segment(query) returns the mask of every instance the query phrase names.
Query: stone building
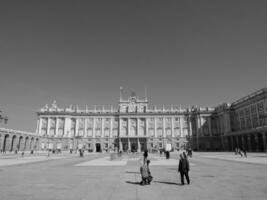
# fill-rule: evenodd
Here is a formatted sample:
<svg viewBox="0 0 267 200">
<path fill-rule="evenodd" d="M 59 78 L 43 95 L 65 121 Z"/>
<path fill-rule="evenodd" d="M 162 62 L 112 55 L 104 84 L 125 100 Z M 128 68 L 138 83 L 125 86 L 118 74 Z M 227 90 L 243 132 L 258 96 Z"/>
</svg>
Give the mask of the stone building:
<svg viewBox="0 0 267 200">
<path fill-rule="evenodd" d="M 168 110 L 164 106 L 160 110 L 155 106 L 150 109 L 147 97 L 140 99 L 132 92 L 129 98 L 124 99 L 120 96 L 119 104 L 117 109 L 110 108 L 108 109 L 104 107 L 100 110 L 95 107 L 93 110 L 81 110 L 77 107 L 70 106 L 69 108 L 62 109 L 57 106 L 55 102 L 50 107 L 46 106 L 38 113 L 38 126 L 37 131 L 39 136 L 47 137 L 50 141 L 50 146 L 53 142 L 53 148 L 60 148 L 63 150 L 76 149 L 81 147 L 94 152 L 122 150 L 120 151 L 139 152 L 144 150 L 155 151 L 165 148 L 167 143 L 172 144 L 173 149 L 185 148 L 190 130 L 188 119 L 188 110 L 179 108 L 174 108 L 171 106 Z M 47 148 L 46 141 L 41 147 Z"/>
<path fill-rule="evenodd" d="M 221 138 L 222 142 L 222 149 L 225 150 L 232 151 L 236 148 L 240 148 L 245 149 L 248 151 L 258 151 L 262 152 L 267 150 L 267 88 L 263 88 L 230 104 L 225 104 L 218 106 L 215 110 L 215 114 L 217 122 L 217 129 Z"/>
<path fill-rule="evenodd" d="M 202 151 L 213 150 L 234 151 L 237 147 L 249 151 L 253 151 L 262 152 L 267 150 L 267 88 L 259 90 L 232 103 L 224 103 L 218 106 L 211 112 L 206 111 L 199 108 L 192 109 L 192 112 L 189 113 L 190 119 L 192 126 L 192 131 L 190 134 L 192 137 L 191 144 L 193 149 Z"/>
<path fill-rule="evenodd" d="M 267 151 L 267 87 L 255 92 L 232 103 L 225 103 L 213 108 L 190 107 L 186 109 L 176 108 L 172 106 L 159 108 L 150 106 L 147 97 L 140 99 L 136 96 L 134 92 L 126 99 L 120 97 L 117 109 L 111 107 L 108 109 L 104 106 L 100 109 L 95 108 L 90 111 L 87 106 L 84 110 L 79 109 L 78 106 L 71 106 L 67 108 L 59 108 L 54 101 L 51 107 L 47 105 L 37 113 L 38 118 L 36 133 L 31 133 L 20 131 L 0 128 L 0 152 L 15 151 L 24 151 L 37 150 L 46 151 L 47 149 L 58 150 L 76 150 L 80 147 L 92 152 L 111 151 L 115 151 L 119 150 L 123 151 L 140 152 L 147 148 L 150 151 L 158 151 L 164 149 L 167 144 L 171 144 L 173 149 L 183 149 L 189 147 L 195 150 L 202 151 L 233 151 L 237 148 L 260 152 Z"/>
</svg>

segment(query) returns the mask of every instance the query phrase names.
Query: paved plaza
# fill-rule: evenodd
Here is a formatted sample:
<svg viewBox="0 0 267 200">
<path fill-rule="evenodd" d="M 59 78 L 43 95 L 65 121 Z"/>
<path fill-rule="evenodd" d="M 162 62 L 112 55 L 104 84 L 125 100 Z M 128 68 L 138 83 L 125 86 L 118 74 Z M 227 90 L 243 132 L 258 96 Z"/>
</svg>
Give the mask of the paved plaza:
<svg viewBox="0 0 267 200">
<path fill-rule="evenodd" d="M 266 199 L 267 193 L 267 154 L 263 153 L 248 154 L 248 158 L 242 158 L 232 153 L 194 153 L 193 157 L 189 158 L 191 168 L 190 172 L 191 184 L 182 186 L 180 183 L 180 178 L 177 172 L 178 158 L 178 152 L 171 154 L 171 158 L 168 160 L 158 154 L 150 154 L 149 158 L 151 161 L 151 171 L 154 179 L 151 185 L 141 186 L 139 169 L 142 161 L 142 154 L 123 155 L 117 159 L 110 160 L 110 154 L 87 154 L 82 159 L 76 154 L 61 154 L 47 156 L 47 154 L 27 155 L 23 157 L 19 155 L 0 155 L 0 200 L 76 200 L 95 199 L 104 200 L 123 199 L 127 200 L 146 199 L 152 200 L 171 199 L 181 199 L 190 200 L 201 199 L 208 200 L 219 199 L 223 200 L 250 199 Z"/>
</svg>

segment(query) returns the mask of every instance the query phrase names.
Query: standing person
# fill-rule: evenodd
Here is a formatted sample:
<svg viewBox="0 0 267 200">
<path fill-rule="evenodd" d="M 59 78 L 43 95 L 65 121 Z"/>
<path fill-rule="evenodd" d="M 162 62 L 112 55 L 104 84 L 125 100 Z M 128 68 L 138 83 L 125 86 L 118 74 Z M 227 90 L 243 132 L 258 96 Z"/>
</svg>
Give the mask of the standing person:
<svg viewBox="0 0 267 200">
<path fill-rule="evenodd" d="M 149 184 L 148 183 L 148 176 L 149 178 L 148 169 L 147 163 L 144 163 L 140 168 L 141 177 L 142 179 L 140 184 L 143 185 Z"/>
<path fill-rule="evenodd" d="M 149 183 L 153 180 L 153 176 L 151 174 L 150 167 L 149 169 L 150 160 L 147 160 L 147 169 L 148 173 L 147 184 L 151 184 Z"/>
<path fill-rule="evenodd" d="M 180 154 L 179 166 L 178 167 L 178 172 L 180 172 L 181 180 L 181 184 L 184 185 L 184 177 L 185 175 L 188 184 L 190 184 L 189 173 L 188 175 L 189 171 L 189 163 L 187 158 L 185 158 L 183 154 Z"/>
<path fill-rule="evenodd" d="M 148 151 L 149 150 L 145 150 L 143 156 L 144 158 L 143 163 L 146 164 L 147 163 Z"/>
</svg>

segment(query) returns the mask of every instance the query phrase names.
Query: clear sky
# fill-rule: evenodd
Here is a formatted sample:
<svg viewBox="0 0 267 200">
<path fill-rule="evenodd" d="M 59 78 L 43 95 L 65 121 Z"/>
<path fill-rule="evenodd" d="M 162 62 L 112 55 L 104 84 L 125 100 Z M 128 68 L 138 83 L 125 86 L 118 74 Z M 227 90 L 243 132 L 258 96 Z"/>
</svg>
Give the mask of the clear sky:
<svg viewBox="0 0 267 200">
<path fill-rule="evenodd" d="M 87 103 L 92 109 L 94 105 L 111 105 L 116 106 L 119 98 L 119 87 L 124 86 L 126 97 L 133 88 L 138 96 L 144 96 L 144 88 L 147 86 L 150 105 L 181 105 L 186 108 L 188 105 L 215 106 L 223 102 L 232 102 L 250 93 L 267 86 L 267 1 L 247 1 L 243 0 L 219 1 L 215 0 L 205 1 L 176 0 L 148 1 L 141 0 L 73 1 L 24 1 L 1 0 L 0 8 L 0 108 L 9 118 L 8 125 L 0 125 L 6 127 L 28 131 L 36 131 L 36 111 L 55 100 L 60 108 L 72 104 L 84 108 Z"/>
</svg>

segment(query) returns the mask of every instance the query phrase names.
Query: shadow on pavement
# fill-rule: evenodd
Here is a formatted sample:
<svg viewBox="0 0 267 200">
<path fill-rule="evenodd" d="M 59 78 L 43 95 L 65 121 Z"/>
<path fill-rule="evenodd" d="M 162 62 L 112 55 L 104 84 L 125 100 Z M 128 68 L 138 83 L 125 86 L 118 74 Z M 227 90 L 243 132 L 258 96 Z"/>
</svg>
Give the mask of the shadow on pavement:
<svg viewBox="0 0 267 200">
<path fill-rule="evenodd" d="M 167 184 L 174 185 L 181 185 L 183 184 L 173 182 L 159 181 L 154 181 L 152 182 L 159 183 Z"/>
<path fill-rule="evenodd" d="M 126 183 L 138 185 L 142 185 L 140 183 L 140 181 L 136 182 L 128 181 L 126 181 Z"/>
<path fill-rule="evenodd" d="M 140 172 L 137 172 L 127 171 L 124 173 L 135 174 L 140 174 Z"/>
</svg>

